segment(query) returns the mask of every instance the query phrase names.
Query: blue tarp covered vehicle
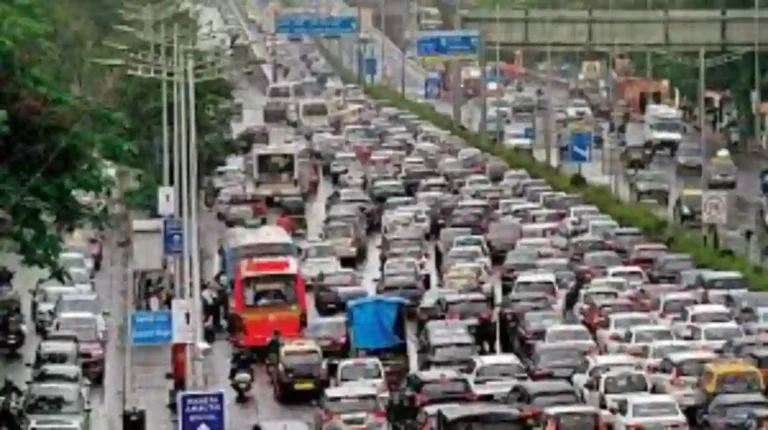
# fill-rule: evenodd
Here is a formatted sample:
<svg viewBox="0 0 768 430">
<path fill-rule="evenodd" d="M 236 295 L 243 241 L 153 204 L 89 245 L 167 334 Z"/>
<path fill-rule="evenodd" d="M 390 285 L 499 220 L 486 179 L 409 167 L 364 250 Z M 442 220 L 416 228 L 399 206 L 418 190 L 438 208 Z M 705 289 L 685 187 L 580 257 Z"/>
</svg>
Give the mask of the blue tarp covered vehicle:
<svg viewBox="0 0 768 430">
<path fill-rule="evenodd" d="M 348 331 L 352 356 L 375 356 L 381 360 L 386 372 L 386 378 L 389 385 L 397 385 L 408 371 L 408 366 L 406 324 L 406 311 L 407 301 L 398 297 L 374 295 L 350 301 L 347 305 L 347 317 Z"/>
</svg>

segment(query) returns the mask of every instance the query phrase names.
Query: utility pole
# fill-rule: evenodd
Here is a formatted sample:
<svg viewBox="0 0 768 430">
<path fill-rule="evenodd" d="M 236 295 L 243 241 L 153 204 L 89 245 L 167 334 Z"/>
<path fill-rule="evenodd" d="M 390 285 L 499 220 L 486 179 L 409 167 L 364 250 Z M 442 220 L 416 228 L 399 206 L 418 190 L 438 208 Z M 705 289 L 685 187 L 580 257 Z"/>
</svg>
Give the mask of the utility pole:
<svg viewBox="0 0 768 430">
<path fill-rule="evenodd" d="M 451 85 L 446 87 L 451 90 L 454 126 L 459 127 L 462 125 L 462 121 L 461 100 L 462 102 L 461 72 L 458 61 L 452 59 L 447 62 L 449 68 L 446 72 L 446 75 L 450 74 L 450 76 L 444 76 L 444 79 L 448 79 Z M 453 19 L 453 30 L 459 30 L 460 26 L 460 0 L 453 0 L 455 3 L 455 7 Z"/>
<path fill-rule="evenodd" d="M 497 79 L 499 79 L 500 73 L 500 16 L 499 0 L 496 0 L 495 9 L 495 13 L 496 17 L 495 22 L 495 72 Z M 502 120 L 501 116 L 497 114 L 496 117 L 496 127 L 497 139 L 502 141 L 497 142 L 503 144 L 504 136 L 502 125 Z M 498 101 L 500 97 L 497 94 L 496 100 Z M 535 122 L 535 116 L 534 118 L 534 124 Z"/>
<path fill-rule="evenodd" d="M 706 73 L 706 67 L 705 48 L 701 47 L 699 50 L 699 68 L 698 91 L 699 95 L 698 106 L 698 119 L 701 135 L 702 152 L 704 156 L 702 163 L 701 190 L 707 190 L 707 173 L 709 161 L 708 150 L 708 145 L 706 129 L 705 110 Z M 708 235 L 709 225 L 702 223 L 702 233 L 706 239 Z"/>
<path fill-rule="evenodd" d="M 479 64 L 481 72 L 481 86 L 480 90 L 481 108 L 481 118 L 479 130 L 483 143 L 487 138 L 488 127 L 487 120 L 488 109 L 487 90 L 488 83 L 486 69 L 486 64 L 485 41 L 486 37 L 484 33 L 480 32 L 480 53 Z"/>
<path fill-rule="evenodd" d="M 173 162 L 175 206 L 174 216 L 179 220 L 181 216 L 181 133 L 180 129 L 182 120 L 181 116 L 180 99 L 183 89 L 179 89 L 182 84 L 183 68 L 180 57 L 178 24 L 174 23 L 173 28 L 173 71 L 172 75 L 173 85 L 173 114 L 174 118 L 173 131 Z M 174 260 L 174 296 L 178 298 L 182 297 L 183 288 L 182 283 L 182 261 L 177 256 Z"/>
<path fill-rule="evenodd" d="M 552 0 L 548 0 L 547 5 L 548 11 L 547 15 L 546 26 L 548 37 L 546 48 L 547 65 L 546 84 L 546 92 L 545 99 L 547 104 L 544 117 L 544 124 L 545 162 L 547 166 L 552 166 L 552 150 L 553 146 L 551 125 L 552 119 L 552 88 L 551 84 L 552 80 L 552 43 L 551 39 L 552 35 L 551 21 L 552 9 Z"/>
<path fill-rule="evenodd" d="M 650 46 L 646 51 L 645 65 L 646 71 L 646 78 L 651 79 L 653 75 L 652 56 L 652 52 Z M 650 12 L 652 5 L 652 0 L 647 0 L 646 7 L 646 11 Z"/>
<path fill-rule="evenodd" d="M 759 139 L 761 145 L 764 145 L 761 134 L 761 113 L 760 111 L 762 98 L 761 93 L 761 71 L 759 58 L 760 24 L 760 0 L 754 0 L 754 26 L 753 30 L 754 34 L 754 80 L 755 106 L 753 106 L 754 114 L 754 129 L 755 139 Z"/>
</svg>

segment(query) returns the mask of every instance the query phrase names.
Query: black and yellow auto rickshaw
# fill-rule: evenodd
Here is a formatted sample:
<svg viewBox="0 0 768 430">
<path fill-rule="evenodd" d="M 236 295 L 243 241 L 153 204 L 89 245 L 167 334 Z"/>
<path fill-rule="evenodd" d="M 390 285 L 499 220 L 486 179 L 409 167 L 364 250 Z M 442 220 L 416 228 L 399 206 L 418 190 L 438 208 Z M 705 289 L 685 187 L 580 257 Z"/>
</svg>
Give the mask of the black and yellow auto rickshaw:
<svg viewBox="0 0 768 430">
<path fill-rule="evenodd" d="M 301 196 L 291 196 L 281 198 L 281 207 L 285 215 L 289 217 L 293 222 L 295 226 L 293 232 L 294 236 L 306 237 L 307 231 L 306 203 Z"/>
</svg>

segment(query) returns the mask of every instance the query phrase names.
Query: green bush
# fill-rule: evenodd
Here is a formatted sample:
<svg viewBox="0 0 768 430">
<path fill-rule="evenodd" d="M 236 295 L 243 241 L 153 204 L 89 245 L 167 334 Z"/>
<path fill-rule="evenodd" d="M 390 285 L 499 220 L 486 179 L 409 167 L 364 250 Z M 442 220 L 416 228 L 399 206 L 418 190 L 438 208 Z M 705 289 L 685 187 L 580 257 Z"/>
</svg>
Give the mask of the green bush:
<svg viewBox="0 0 768 430">
<path fill-rule="evenodd" d="M 743 273 L 752 288 L 768 291 L 768 276 L 762 275 L 762 268 L 752 265 L 746 258 L 736 255 L 728 255 L 707 245 L 701 234 L 670 223 L 654 214 L 651 207 L 643 204 L 622 202 L 614 196 L 608 187 L 588 185 L 581 187 L 571 185 L 570 176 L 559 171 L 534 159 L 530 154 L 500 145 L 485 144 L 477 133 L 455 127 L 452 118 L 436 111 L 433 106 L 404 98 L 399 92 L 382 85 L 370 85 L 365 87 L 366 93 L 374 99 L 387 100 L 392 106 L 409 111 L 441 128 L 448 130 L 480 149 L 503 159 L 513 168 L 525 169 L 533 177 L 544 179 L 555 189 L 571 193 L 580 193 L 585 201 L 596 206 L 604 213 L 609 215 L 622 225 L 633 226 L 641 229 L 649 239 L 661 241 L 671 239 L 673 251 L 690 254 L 699 266 L 720 270 L 731 270 Z M 357 79 L 319 42 L 318 47 L 320 51 L 345 82 L 356 83 Z"/>
</svg>

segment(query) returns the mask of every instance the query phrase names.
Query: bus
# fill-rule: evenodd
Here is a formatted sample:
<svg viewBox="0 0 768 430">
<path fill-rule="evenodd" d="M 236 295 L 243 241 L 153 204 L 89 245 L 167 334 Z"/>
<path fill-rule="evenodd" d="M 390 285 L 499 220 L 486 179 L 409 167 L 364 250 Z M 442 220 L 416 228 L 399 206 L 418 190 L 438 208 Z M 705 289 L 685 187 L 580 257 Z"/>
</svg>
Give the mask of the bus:
<svg viewBox="0 0 768 430">
<path fill-rule="evenodd" d="M 278 330 L 283 338 L 299 338 L 307 317 L 306 286 L 299 269 L 298 249 L 290 235 L 278 226 L 267 225 L 254 229 L 238 228 L 229 230 L 225 239 L 229 247 L 224 250 L 226 271 L 233 281 L 233 289 L 230 302 L 230 322 L 235 329 L 233 340 L 239 347 L 258 349 L 266 346 L 275 330 Z"/>
</svg>

